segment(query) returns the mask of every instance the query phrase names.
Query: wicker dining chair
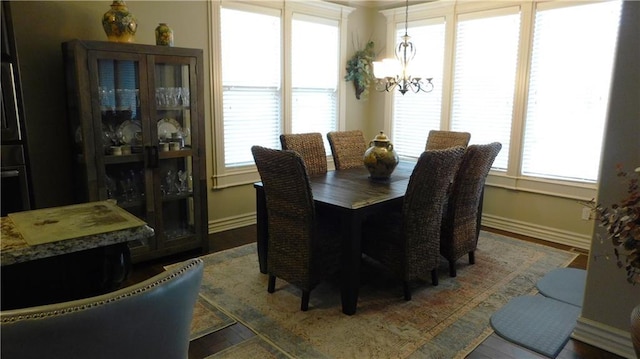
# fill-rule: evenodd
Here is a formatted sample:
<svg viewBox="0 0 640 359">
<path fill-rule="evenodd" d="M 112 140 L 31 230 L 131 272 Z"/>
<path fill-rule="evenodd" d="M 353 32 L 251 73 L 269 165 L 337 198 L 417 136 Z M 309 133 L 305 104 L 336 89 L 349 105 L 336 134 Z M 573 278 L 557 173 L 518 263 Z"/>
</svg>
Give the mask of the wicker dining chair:
<svg viewBox="0 0 640 359">
<path fill-rule="evenodd" d="M 411 175 L 403 201 L 401 211 L 391 212 L 369 218 L 363 228 L 363 252 L 389 269 L 392 274 L 402 280 L 405 300 L 411 300 L 410 282 L 419 279 L 426 279 L 430 273 L 433 286 L 438 284 L 437 270 L 440 258 L 440 230 L 444 204 L 449 186 L 465 152 L 462 146 L 448 149 L 428 151 L 422 153 Z"/>
<path fill-rule="evenodd" d="M 268 236 L 267 271 L 269 276 L 268 292 L 273 293 L 275 289 L 276 276 L 302 289 L 301 311 L 307 311 L 309 303 L 310 293 L 317 283 L 339 270 L 341 254 L 340 226 L 335 220 L 325 219 L 317 214 L 305 164 L 301 156 L 297 152 L 271 149 L 253 145 L 251 150 L 262 181 L 266 200 Z"/>
<path fill-rule="evenodd" d="M 456 277 L 456 261 L 468 253 L 470 264 L 475 264 L 474 252 L 477 246 L 479 228 L 480 224 L 478 220 L 480 204 L 482 198 L 485 181 L 495 159 L 502 147 L 501 143 L 495 142 L 489 144 L 468 146 L 458 170 L 454 178 L 448 200 L 444 211 L 441 232 L 440 253 L 448 260 L 450 276 Z"/>
<path fill-rule="evenodd" d="M 290 150 L 298 152 L 304 161 L 309 175 L 323 174 L 327 172 L 327 157 L 322 136 L 320 133 L 299 133 L 297 134 L 281 134 L 280 139 L 282 150 Z"/>
<path fill-rule="evenodd" d="M 427 141 L 425 146 L 425 150 L 443 149 L 457 146 L 461 146 L 466 148 L 469 142 L 471 134 L 467 132 L 446 131 L 436 130 L 431 130 L 428 135 Z"/>
<path fill-rule="evenodd" d="M 350 131 L 333 131 L 327 133 L 327 137 L 331 150 L 336 170 L 340 170 L 364 166 L 363 160 L 365 151 L 367 150 L 367 143 L 361 130 L 352 130 Z"/>
</svg>

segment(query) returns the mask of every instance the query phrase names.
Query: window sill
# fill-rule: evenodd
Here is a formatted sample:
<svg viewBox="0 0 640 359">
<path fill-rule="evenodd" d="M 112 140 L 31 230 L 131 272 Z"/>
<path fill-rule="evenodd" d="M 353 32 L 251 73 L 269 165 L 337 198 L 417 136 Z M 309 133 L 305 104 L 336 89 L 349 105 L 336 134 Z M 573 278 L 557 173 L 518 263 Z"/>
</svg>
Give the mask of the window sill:
<svg viewBox="0 0 640 359">
<path fill-rule="evenodd" d="M 211 177 L 212 183 L 212 189 L 221 189 L 252 184 L 261 181 L 260 176 L 255 165 L 248 165 L 236 167 L 226 169 L 225 173 L 215 175 Z M 332 156 L 327 156 L 327 169 L 330 171 L 335 170 L 334 162 Z"/>
<path fill-rule="evenodd" d="M 597 184 L 555 180 L 549 179 L 529 177 L 517 177 L 509 176 L 503 173 L 497 172 L 490 172 L 486 182 L 488 186 L 513 190 L 540 194 L 582 201 L 588 201 L 596 197 L 597 193 Z"/>
<path fill-rule="evenodd" d="M 509 176 L 504 173 L 496 172 L 490 172 L 486 182 L 487 186 L 506 189 L 540 194 L 582 201 L 588 201 L 595 198 L 597 194 L 597 184 L 573 182 L 539 178 L 527 177 L 517 177 Z M 260 177 L 254 165 L 229 169 L 226 173 L 212 176 L 213 189 L 220 189 L 251 184 L 260 181 Z M 334 169 L 331 157 L 329 157 L 328 165 L 330 170 Z"/>
</svg>

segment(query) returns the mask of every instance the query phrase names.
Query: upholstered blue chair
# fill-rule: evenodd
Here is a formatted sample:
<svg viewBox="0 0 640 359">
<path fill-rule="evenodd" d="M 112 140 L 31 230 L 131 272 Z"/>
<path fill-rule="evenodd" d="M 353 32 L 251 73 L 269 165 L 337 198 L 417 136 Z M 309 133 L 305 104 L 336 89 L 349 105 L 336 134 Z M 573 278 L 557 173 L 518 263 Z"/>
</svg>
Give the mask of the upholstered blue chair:
<svg viewBox="0 0 640 359">
<path fill-rule="evenodd" d="M 71 359 L 158 358 L 176 359 L 188 357 L 190 329 L 194 306 L 198 295 L 203 272 L 203 263 L 201 259 L 192 259 L 175 266 L 169 270 L 137 284 L 103 295 L 79 300 L 0 312 L 1 354 L 2 359 L 57 358 Z"/>
</svg>

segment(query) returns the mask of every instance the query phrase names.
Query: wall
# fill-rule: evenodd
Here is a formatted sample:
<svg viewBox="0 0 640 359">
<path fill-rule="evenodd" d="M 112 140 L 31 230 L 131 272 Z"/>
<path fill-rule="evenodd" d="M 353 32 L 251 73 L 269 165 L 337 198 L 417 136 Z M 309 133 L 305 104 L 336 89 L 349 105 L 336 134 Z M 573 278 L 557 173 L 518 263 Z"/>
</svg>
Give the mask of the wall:
<svg viewBox="0 0 640 359">
<path fill-rule="evenodd" d="M 14 1 L 11 3 L 23 85 L 25 112 L 34 186 L 35 207 L 40 208 L 67 204 L 71 203 L 73 196 L 72 180 L 71 143 L 65 111 L 65 89 L 61 43 L 76 38 L 107 41 L 101 23 L 102 15 L 109 9 L 110 1 Z M 208 63 L 208 35 L 206 31 L 194 31 L 194 29 L 207 29 L 207 7 L 205 1 L 180 1 L 179 13 L 174 2 L 129 1 L 127 4 L 138 20 L 139 26 L 136 36 L 136 43 L 155 44 L 154 30 L 159 22 L 167 22 L 175 30 L 175 46 L 205 48 L 205 62 Z M 205 111 L 205 118 L 211 118 L 209 107 Z M 209 97 L 209 86 L 205 86 L 205 98 Z M 208 66 L 205 65 L 205 78 L 208 78 Z M 211 134 L 209 125 L 206 133 Z M 211 142 L 210 134 L 207 139 Z"/>
<path fill-rule="evenodd" d="M 619 163 L 624 165 L 626 169 L 631 171 L 640 165 L 640 77 L 640 66 L 637 61 L 640 57 L 640 2 L 624 1 L 621 30 L 619 36 L 609 112 L 601 165 L 598 202 L 608 207 L 626 196 L 626 183 L 622 183 L 616 175 L 615 165 Z M 609 241 L 602 242 L 594 236 L 591 245 L 591 260 L 588 265 L 587 282 L 583 307 L 574 335 L 578 339 L 599 347 L 630 358 L 634 357 L 629 336 L 629 322 L 631 309 L 640 304 L 640 285 L 633 286 L 625 281 L 625 270 L 617 267 L 613 255 L 613 247 Z M 606 238 L 606 230 L 597 226 L 595 232 Z M 611 256 L 610 260 L 605 259 L 605 255 Z M 599 260 L 593 260 L 597 254 Z"/>
<path fill-rule="evenodd" d="M 70 148 L 65 109 L 63 68 L 60 43 L 75 38 L 91 40 L 106 40 L 100 21 L 103 13 L 109 9 L 110 1 L 20 1 L 12 3 L 18 49 L 21 59 L 30 146 L 33 153 L 34 189 L 37 208 L 66 204 L 72 199 Z M 575 199 L 560 199 L 555 197 L 496 188 L 488 188 L 485 199 L 485 224 L 541 238 L 588 248 L 593 223 L 580 220 L 581 207 Z M 135 38 L 138 43 L 155 44 L 153 28 L 160 22 L 166 22 L 175 30 L 175 46 L 203 48 L 205 56 L 205 98 L 211 98 L 211 87 L 209 81 L 209 69 L 208 6 L 205 0 L 193 1 L 126 1 L 129 8 L 138 18 L 139 28 Z M 221 190 L 210 190 L 208 195 L 209 231 L 213 232 L 254 223 L 255 208 L 252 184 Z M 356 100 L 352 85 L 347 83 L 346 129 L 362 129 L 368 139 L 373 138 L 379 130 L 384 130 L 384 117 L 386 94 L 372 91 L 366 100 Z M 354 43 L 364 44 L 369 38 L 374 41 L 381 58 L 388 52 L 385 42 L 386 19 L 373 8 L 361 6 L 359 2 L 348 2 L 357 9 L 349 15 L 349 36 L 347 57 L 355 52 Z M 207 177 L 212 178 L 214 166 L 212 138 L 211 103 L 207 103 L 205 109 L 207 141 Z"/>
</svg>

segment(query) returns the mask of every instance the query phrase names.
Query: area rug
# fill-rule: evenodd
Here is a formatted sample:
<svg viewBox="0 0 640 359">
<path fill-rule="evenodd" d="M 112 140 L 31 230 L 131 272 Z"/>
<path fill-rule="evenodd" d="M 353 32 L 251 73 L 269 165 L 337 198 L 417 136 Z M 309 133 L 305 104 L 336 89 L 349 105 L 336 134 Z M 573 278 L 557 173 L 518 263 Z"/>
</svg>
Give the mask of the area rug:
<svg viewBox="0 0 640 359">
<path fill-rule="evenodd" d="M 245 358 L 258 359 L 289 359 L 289 356 L 270 343 L 258 336 L 255 336 L 207 357 L 206 359 L 240 359 Z"/>
<path fill-rule="evenodd" d="M 203 298 L 200 296 L 197 300 L 194 307 L 194 312 L 190 330 L 190 340 L 194 340 L 219 330 L 236 323 L 236 321 L 232 318 L 220 311 L 220 309 L 209 303 Z"/>
<path fill-rule="evenodd" d="M 259 273 L 256 245 L 251 244 L 201 257 L 205 264 L 200 296 L 226 314 L 253 330 L 261 340 L 292 357 L 303 358 L 462 358 L 493 332 L 489 323 L 490 316 L 514 297 L 535 293 L 535 283 L 550 270 L 566 266 L 575 258 L 576 254 L 483 231 L 476 252 L 476 265 L 468 265 L 466 258 L 458 260 L 458 277 L 449 278 L 446 262 L 442 263 L 438 286 L 422 283 L 414 288 L 412 301 L 404 301 L 402 287 L 398 281 L 382 277 L 375 267 L 365 266 L 356 314 L 350 317 L 341 312 L 339 284 L 337 280 L 322 283 L 311 292 L 310 304 L 308 312 L 299 311 L 301 291 L 284 281 L 277 280 L 275 294 L 267 293 L 267 275 Z"/>
<path fill-rule="evenodd" d="M 574 328 L 581 311 L 580 307 L 540 295 L 534 296 L 522 296 L 511 299 L 506 305 L 491 316 L 491 324 L 498 335 L 512 342 L 551 358 L 555 358 L 561 352 Z"/>
</svg>

